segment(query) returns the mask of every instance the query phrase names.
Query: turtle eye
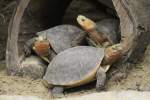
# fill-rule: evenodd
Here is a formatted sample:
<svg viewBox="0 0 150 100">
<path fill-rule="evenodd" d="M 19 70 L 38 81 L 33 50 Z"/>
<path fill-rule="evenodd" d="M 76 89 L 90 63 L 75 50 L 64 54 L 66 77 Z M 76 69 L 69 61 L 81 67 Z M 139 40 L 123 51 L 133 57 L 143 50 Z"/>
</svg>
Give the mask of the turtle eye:
<svg viewBox="0 0 150 100">
<path fill-rule="evenodd" d="M 84 22 L 85 20 L 86 19 L 82 19 L 80 20 Z"/>
<path fill-rule="evenodd" d="M 36 50 L 35 46 L 33 46 L 33 50 Z"/>
</svg>

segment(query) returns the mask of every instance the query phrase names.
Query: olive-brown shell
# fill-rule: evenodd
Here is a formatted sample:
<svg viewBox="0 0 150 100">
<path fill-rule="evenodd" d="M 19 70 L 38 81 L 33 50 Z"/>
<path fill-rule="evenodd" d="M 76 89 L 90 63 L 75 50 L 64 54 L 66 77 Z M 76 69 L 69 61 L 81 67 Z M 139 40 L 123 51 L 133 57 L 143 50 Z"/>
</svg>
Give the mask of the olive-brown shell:
<svg viewBox="0 0 150 100">
<path fill-rule="evenodd" d="M 104 48 L 97 48 L 89 46 L 76 46 L 78 47 L 71 48 L 64 51 L 60 53 L 52 60 L 47 69 L 46 73 L 44 77 L 44 81 L 45 79 L 49 84 L 54 85 L 68 86 L 70 87 L 74 86 L 78 86 L 89 82 L 95 79 L 95 76 L 96 72 L 100 66 L 100 64 L 104 56 Z"/>
</svg>

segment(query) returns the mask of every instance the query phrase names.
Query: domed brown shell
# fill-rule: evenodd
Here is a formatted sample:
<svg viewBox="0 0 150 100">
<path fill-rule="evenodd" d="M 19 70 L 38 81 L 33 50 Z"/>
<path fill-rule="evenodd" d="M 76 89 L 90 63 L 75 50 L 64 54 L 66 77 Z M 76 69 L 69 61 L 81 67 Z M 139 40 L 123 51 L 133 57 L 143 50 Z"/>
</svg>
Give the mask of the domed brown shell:
<svg viewBox="0 0 150 100">
<path fill-rule="evenodd" d="M 104 56 L 104 48 L 97 48 L 89 46 L 76 46 L 78 47 L 71 48 L 64 51 L 60 53 L 52 60 L 47 69 L 46 73 L 44 77 L 44 80 L 46 80 L 48 84 L 52 85 L 67 86 L 71 87 L 76 86 L 82 85 L 91 81 L 95 79 L 95 75 L 97 71 L 100 66 L 100 64 Z"/>
</svg>

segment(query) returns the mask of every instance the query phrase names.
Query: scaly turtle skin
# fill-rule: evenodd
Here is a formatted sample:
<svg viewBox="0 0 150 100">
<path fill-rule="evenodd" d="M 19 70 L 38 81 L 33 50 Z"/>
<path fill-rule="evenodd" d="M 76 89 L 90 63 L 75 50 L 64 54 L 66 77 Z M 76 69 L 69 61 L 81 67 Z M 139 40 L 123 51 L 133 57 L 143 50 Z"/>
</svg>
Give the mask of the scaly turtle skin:
<svg viewBox="0 0 150 100">
<path fill-rule="evenodd" d="M 49 87 L 53 87 L 53 88 L 52 92 L 54 96 L 58 96 L 63 92 L 63 88 L 67 88 L 74 87 L 78 86 L 83 85 L 92 81 L 96 79 L 95 78 L 97 79 L 97 83 L 96 86 L 97 90 L 101 90 L 105 88 L 104 87 L 106 79 L 106 72 L 109 68 L 109 66 L 107 66 L 101 67 L 101 62 L 104 56 L 104 48 L 97 48 L 89 46 L 78 46 L 66 50 L 58 54 L 51 62 L 48 67 L 45 75 L 43 79 L 44 79 Z"/>
</svg>

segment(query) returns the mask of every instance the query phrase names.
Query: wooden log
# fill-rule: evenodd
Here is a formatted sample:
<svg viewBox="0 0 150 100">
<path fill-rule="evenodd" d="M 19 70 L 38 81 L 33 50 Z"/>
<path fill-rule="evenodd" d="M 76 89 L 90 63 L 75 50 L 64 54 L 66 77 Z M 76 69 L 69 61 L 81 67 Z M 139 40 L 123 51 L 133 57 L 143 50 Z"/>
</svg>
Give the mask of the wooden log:
<svg viewBox="0 0 150 100">
<path fill-rule="evenodd" d="M 8 72 L 8 74 L 15 74 L 15 72 L 19 72 L 21 65 L 20 67 L 21 60 L 20 62 L 21 58 L 19 57 L 18 48 L 18 39 L 19 33 L 20 23 L 25 10 L 25 9 L 29 3 L 30 0 L 21 0 L 19 3 L 19 0 L 18 0 L 18 5 L 17 7 L 14 11 L 14 13 L 10 22 L 8 29 L 8 37 L 6 51 L 6 65 Z"/>
<path fill-rule="evenodd" d="M 125 47 L 124 46 L 125 51 L 124 56 L 124 61 L 128 61 L 132 63 L 136 63 L 140 60 L 144 53 L 144 52 L 150 41 L 150 20 L 149 22 L 150 14 L 150 0 L 112 0 L 118 15 L 120 19 L 121 35 L 122 36 L 121 43 L 123 43 Z"/>
</svg>

